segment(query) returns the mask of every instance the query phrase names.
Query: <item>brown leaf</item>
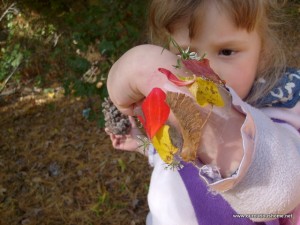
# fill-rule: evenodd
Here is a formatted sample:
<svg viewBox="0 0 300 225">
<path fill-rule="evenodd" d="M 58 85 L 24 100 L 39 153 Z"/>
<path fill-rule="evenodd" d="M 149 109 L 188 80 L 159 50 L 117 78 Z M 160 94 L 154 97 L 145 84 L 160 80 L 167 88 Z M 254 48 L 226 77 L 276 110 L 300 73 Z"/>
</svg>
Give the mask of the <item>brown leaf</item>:
<svg viewBox="0 0 300 225">
<path fill-rule="evenodd" d="M 181 133 L 176 127 L 171 124 L 169 124 L 167 125 L 171 128 L 169 128 L 169 134 L 172 145 L 179 149 L 182 149 L 183 143 L 183 138 Z"/>
<path fill-rule="evenodd" d="M 196 159 L 196 153 L 201 141 L 202 128 L 206 121 L 207 113 L 202 110 L 201 109 L 194 99 L 182 93 L 167 92 L 167 96 L 166 101 L 178 121 L 183 139 L 183 144 L 181 152 L 181 156 L 184 161 L 192 161 Z"/>
</svg>

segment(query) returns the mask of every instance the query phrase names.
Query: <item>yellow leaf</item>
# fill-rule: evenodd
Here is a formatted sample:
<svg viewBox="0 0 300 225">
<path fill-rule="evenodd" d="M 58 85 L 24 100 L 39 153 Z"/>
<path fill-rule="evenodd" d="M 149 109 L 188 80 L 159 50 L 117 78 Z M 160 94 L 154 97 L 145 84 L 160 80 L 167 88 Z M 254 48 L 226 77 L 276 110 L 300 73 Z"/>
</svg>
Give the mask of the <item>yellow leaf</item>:
<svg viewBox="0 0 300 225">
<path fill-rule="evenodd" d="M 54 92 L 50 92 L 47 94 L 49 98 L 53 99 L 55 97 L 55 93 Z"/>
<path fill-rule="evenodd" d="M 169 134 L 169 126 L 167 125 L 163 125 L 152 139 L 152 143 L 158 153 L 161 158 L 165 163 L 170 164 L 173 162 L 174 155 L 178 150 L 171 142 Z"/>
<path fill-rule="evenodd" d="M 223 105 L 224 107 L 224 102 L 220 93 L 219 90 L 218 86 L 212 81 L 203 79 L 204 78 L 199 77 L 198 76 L 196 80 L 189 88 L 190 91 L 196 99 L 199 105 L 204 106 L 207 104 L 210 104 L 222 107 Z"/>
</svg>

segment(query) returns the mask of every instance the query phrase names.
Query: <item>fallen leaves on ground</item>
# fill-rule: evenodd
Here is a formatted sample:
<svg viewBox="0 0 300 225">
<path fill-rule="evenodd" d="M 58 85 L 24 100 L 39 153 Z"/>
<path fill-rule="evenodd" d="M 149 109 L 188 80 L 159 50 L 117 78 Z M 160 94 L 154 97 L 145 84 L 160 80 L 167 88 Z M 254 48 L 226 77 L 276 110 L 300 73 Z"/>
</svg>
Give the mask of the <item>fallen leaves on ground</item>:
<svg viewBox="0 0 300 225">
<path fill-rule="evenodd" d="M 87 99 L 78 99 L 60 96 L 47 95 L 41 96 L 29 95 L 17 101 L 6 103 L 0 102 L 0 153 L 0 224 L 6 225 L 21 224 L 72 224 L 76 225 L 85 224 L 144 224 L 148 209 L 147 202 L 147 193 L 151 169 L 148 165 L 147 159 L 138 154 L 119 151 L 113 149 L 107 136 L 101 128 L 97 127 L 96 122 L 87 121 L 82 115 L 82 110 L 86 107 Z"/>
</svg>

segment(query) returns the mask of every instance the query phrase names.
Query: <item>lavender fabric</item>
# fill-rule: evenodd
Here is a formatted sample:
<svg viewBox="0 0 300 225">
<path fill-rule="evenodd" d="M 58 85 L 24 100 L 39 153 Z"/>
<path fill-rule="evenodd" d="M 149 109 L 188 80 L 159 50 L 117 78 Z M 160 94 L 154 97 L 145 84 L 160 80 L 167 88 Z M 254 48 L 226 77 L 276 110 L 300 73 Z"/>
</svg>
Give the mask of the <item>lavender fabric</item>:
<svg viewBox="0 0 300 225">
<path fill-rule="evenodd" d="M 199 177 L 197 168 L 195 168 L 192 164 L 183 162 L 184 167 L 179 170 L 182 179 L 189 194 L 197 219 L 199 225 L 280 225 L 279 221 L 278 219 L 266 222 L 254 222 L 249 219 L 245 218 L 239 218 L 233 216 L 237 214 L 227 202 L 223 199 L 221 195 L 217 194 L 212 194 L 208 189 L 206 185 L 203 180 Z"/>
<path fill-rule="evenodd" d="M 286 121 L 274 118 L 271 118 L 273 122 L 278 123 L 288 123 Z M 300 133 L 300 129 L 298 129 L 299 134 Z"/>
</svg>

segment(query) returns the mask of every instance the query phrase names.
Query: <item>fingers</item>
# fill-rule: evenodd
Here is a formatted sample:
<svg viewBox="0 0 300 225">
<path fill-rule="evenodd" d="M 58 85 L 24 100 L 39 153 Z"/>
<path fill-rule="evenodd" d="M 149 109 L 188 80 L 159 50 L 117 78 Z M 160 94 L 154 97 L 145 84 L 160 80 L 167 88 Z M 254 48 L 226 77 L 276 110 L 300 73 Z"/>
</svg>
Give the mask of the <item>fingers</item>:
<svg viewBox="0 0 300 225">
<path fill-rule="evenodd" d="M 122 142 L 124 142 L 122 135 L 117 135 L 110 133 L 109 136 L 110 137 L 113 148 L 118 149 L 120 149 Z"/>
<path fill-rule="evenodd" d="M 121 141 L 121 139 L 117 138 L 112 138 L 112 146 L 116 149 L 120 149 Z"/>
<path fill-rule="evenodd" d="M 110 132 L 108 128 L 105 128 L 105 132 L 107 133 L 110 138 L 113 148 L 120 150 L 133 151 L 134 149 L 135 148 L 130 146 L 133 144 L 128 144 L 129 137 L 128 137 L 125 135 L 117 135 Z"/>
<path fill-rule="evenodd" d="M 104 130 L 108 136 L 109 135 L 111 134 L 111 133 L 107 127 L 106 126 Z"/>
<path fill-rule="evenodd" d="M 105 130 L 106 134 L 110 137 L 113 147 L 116 148 L 116 146 L 120 145 L 119 144 L 120 135 L 116 135 L 111 132 L 108 128 L 103 129 Z"/>
</svg>

